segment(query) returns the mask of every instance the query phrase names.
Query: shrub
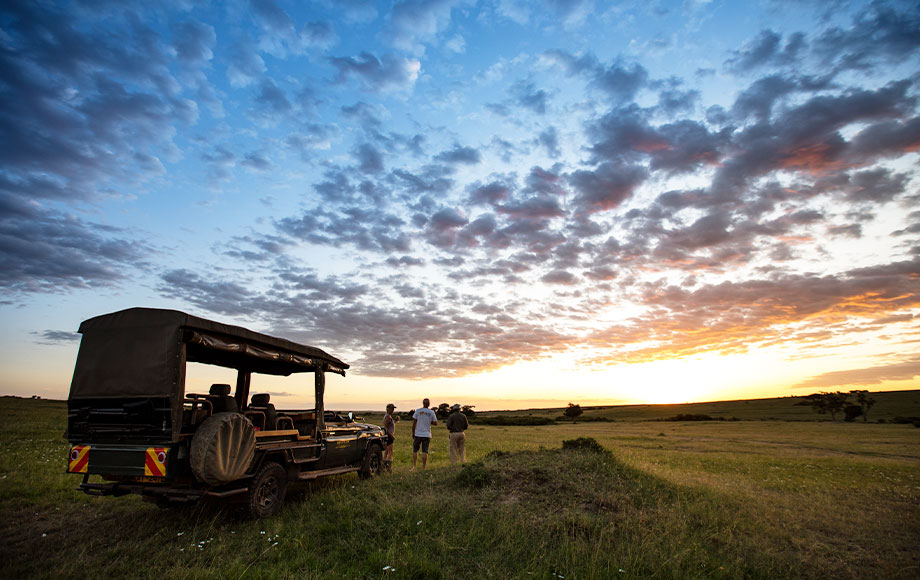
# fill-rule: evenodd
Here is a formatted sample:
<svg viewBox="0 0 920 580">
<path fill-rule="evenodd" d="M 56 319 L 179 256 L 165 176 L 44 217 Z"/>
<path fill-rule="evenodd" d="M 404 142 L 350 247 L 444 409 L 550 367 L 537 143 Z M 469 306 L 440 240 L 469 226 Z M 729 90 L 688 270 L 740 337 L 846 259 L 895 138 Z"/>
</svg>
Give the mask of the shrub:
<svg viewBox="0 0 920 580">
<path fill-rule="evenodd" d="M 477 462 L 464 464 L 457 476 L 457 481 L 462 485 L 473 488 L 481 488 L 486 486 L 492 482 L 494 478 L 493 473 L 480 461 Z"/>
<path fill-rule="evenodd" d="M 562 443 L 562 450 L 572 450 L 587 451 L 597 453 L 607 453 L 608 451 L 593 438 L 589 437 L 581 437 L 571 440 L 564 440 Z"/>
<path fill-rule="evenodd" d="M 891 421 L 892 423 L 899 424 L 914 424 L 916 427 L 920 422 L 920 417 L 913 416 L 907 417 L 899 416 L 895 416 Z"/>
<path fill-rule="evenodd" d="M 668 418 L 660 419 L 666 421 L 712 421 L 716 420 L 725 421 L 724 417 L 714 417 L 704 414 L 679 414 Z"/>
<path fill-rule="evenodd" d="M 533 426 L 553 424 L 553 420 L 549 417 L 517 416 L 506 416 L 486 417 L 478 416 L 474 419 L 468 418 L 471 424 L 495 426 Z"/>
</svg>

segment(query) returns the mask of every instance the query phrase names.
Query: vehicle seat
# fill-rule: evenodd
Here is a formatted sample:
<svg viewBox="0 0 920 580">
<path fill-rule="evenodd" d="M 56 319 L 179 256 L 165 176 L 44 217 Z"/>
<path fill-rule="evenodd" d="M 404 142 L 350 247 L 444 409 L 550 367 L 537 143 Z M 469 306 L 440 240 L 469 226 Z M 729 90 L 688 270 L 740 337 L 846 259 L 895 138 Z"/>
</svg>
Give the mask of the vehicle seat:
<svg viewBox="0 0 920 580">
<path fill-rule="evenodd" d="M 264 430 L 276 430 L 277 413 L 273 404 L 269 402 L 271 396 L 267 393 L 260 393 L 258 394 L 254 394 L 251 399 L 251 408 L 255 410 L 260 410 L 264 412 L 265 416 L 265 421 Z"/>
<path fill-rule="evenodd" d="M 228 412 L 238 413 L 239 411 L 236 400 L 230 396 L 231 386 L 228 384 L 212 384 L 209 393 L 209 398 L 212 402 L 213 408 L 213 413 Z"/>
</svg>

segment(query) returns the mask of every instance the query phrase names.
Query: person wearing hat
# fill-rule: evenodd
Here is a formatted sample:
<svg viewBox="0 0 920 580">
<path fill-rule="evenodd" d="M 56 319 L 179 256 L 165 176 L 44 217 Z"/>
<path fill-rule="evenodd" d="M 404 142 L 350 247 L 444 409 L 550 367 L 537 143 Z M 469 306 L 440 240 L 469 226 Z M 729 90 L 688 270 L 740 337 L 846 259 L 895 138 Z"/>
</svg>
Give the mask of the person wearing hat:
<svg viewBox="0 0 920 580">
<path fill-rule="evenodd" d="M 465 461 L 465 431 L 469 425 L 467 418 L 460 410 L 461 408 L 459 404 L 454 404 L 451 408 L 451 413 L 446 421 L 446 425 L 449 432 L 449 449 L 451 465 L 455 465 L 458 459 L 462 465 Z"/>
<path fill-rule="evenodd" d="M 385 471 L 392 472 L 392 464 L 395 436 L 395 422 L 399 417 L 394 417 L 393 412 L 396 407 L 391 403 L 386 405 L 386 414 L 383 420 L 383 427 L 387 435 L 386 441 L 386 445 L 383 456 L 383 466 Z"/>
</svg>

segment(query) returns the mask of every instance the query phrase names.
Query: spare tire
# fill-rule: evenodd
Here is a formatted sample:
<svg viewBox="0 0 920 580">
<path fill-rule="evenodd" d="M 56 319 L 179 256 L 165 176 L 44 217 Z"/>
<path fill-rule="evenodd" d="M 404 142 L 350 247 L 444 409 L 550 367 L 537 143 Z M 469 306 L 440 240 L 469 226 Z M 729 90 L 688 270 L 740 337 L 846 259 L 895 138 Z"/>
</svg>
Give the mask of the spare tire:
<svg viewBox="0 0 920 580">
<path fill-rule="evenodd" d="M 255 431 L 250 421 L 241 414 L 227 412 L 214 414 L 203 422 L 196 431 L 192 440 L 189 457 L 192 471 L 201 482 L 214 486 L 240 479 L 246 472 L 254 459 L 256 444 Z"/>
</svg>

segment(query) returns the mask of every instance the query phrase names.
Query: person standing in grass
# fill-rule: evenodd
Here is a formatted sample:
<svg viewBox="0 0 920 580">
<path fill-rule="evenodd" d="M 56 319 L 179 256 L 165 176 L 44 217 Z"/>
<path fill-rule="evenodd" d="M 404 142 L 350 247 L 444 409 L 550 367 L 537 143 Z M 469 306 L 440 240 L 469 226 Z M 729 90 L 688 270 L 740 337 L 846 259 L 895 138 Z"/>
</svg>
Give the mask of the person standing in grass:
<svg viewBox="0 0 920 580">
<path fill-rule="evenodd" d="M 449 432 L 449 448 L 451 465 L 455 465 L 459 458 L 460 464 L 465 463 L 465 431 L 469 425 L 467 418 L 462 412 L 459 404 L 454 404 L 451 408 L 451 413 L 446 421 L 446 425 Z"/>
<path fill-rule="evenodd" d="M 423 406 L 415 411 L 413 415 L 413 465 L 412 470 L 416 469 L 419 452 L 421 451 L 422 455 L 422 469 L 426 469 L 431 437 L 431 426 L 437 424 L 437 415 L 429 408 L 430 402 L 426 397 L 423 401 Z"/>
<path fill-rule="evenodd" d="M 383 462 L 384 470 L 389 472 L 392 471 L 392 464 L 395 436 L 395 418 L 393 414 L 396 407 L 391 403 L 386 405 L 386 413 L 383 420 L 383 427 L 387 435 L 386 444 L 383 456 Z"/>
</svg>

